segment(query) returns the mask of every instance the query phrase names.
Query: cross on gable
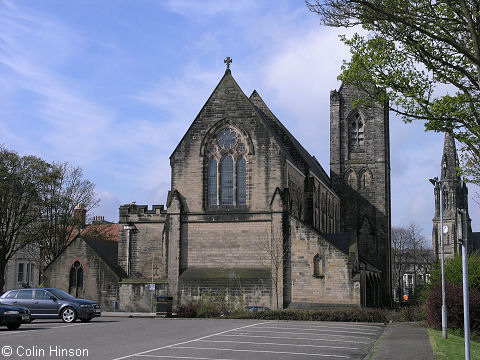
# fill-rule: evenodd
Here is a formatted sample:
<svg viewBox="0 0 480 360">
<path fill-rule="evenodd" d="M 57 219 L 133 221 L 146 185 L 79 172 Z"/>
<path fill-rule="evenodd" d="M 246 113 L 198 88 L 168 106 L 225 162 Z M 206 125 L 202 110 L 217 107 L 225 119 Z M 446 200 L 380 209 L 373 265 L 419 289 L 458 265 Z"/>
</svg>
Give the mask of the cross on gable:
<svg viewBox="0 0 480 360">
<path fill-rule="evenodd" d="M 227 66 L 227 69 L 229 69 L 230 63 L 234 62 L 233 61 L 230 57 L 227 57 L 224 61 L 224 62 Z"/>
</svg>

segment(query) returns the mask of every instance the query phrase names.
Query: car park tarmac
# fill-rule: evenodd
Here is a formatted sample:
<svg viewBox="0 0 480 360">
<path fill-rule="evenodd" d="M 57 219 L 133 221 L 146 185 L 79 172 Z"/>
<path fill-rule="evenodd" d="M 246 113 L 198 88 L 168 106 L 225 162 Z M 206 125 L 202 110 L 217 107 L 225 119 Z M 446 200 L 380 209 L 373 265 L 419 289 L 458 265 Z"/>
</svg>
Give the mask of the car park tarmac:
<svg viewBox="0 0 480 360">
<path fill-rule="evenodd" d="M 91 323 L 64 324 L 59 320 L 54 321 L 38 320 L 24 325 L 17 331 L 0 330 L 1 359 L 42 359 L 81 358 L 119 360 L 124 359 L 160 359 L 234 360 L 257 359 L 295 360 L 312 359 L 362 359 L 386 328 L 381 324 L 317 322 L 277 321 L 190 319 L 138 318 L 116 317 L 95 318 Z"/>
</svg>

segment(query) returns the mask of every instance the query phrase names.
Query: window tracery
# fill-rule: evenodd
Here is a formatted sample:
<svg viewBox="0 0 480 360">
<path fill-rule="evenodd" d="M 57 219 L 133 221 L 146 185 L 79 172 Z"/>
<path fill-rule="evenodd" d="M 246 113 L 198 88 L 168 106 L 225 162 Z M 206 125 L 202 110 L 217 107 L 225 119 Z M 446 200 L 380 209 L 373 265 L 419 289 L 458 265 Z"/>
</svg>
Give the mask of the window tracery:
<svg viewBox="0 0 480 360">
<path fill-rule="evenodd" d="M 83 287 L 83 268 L 80 262 L 79 261 L 75 261 L 73 265 L 71 267 L 69 275 L 69 293 L 75 295 L 75 297 L 78 297 L 78 293 Z"/>
<path fill-rule="evenodd" d="M 354 118 L 351 124 L 351 135 L 350 133 L 351 138 L 350 142 L 352 150 L 353 149 L 355 149 L 359 147 L 364 145 L 364 140 L 365 124 L 363 119 L 359 113 L 357 113 L 354 117 Z"/>
<path fill-rule="evenodd" d="M 205 151 L 207 191 L 206 197 L 208 206 L 239 206 L 246 205 L 247 199 L 247 168 L 249 152 L 246 139 L 241 132 L 229 126 L 222 128 L 210 137 L 205 146 Z"/>
</svg>

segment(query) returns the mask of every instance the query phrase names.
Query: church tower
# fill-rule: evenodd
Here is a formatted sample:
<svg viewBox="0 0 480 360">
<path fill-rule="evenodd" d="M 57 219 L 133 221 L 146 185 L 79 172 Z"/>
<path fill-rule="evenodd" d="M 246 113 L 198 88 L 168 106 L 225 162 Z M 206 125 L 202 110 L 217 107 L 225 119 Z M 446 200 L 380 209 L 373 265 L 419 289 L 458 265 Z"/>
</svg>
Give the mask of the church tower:
<svg viewBox="0 0 480 360">
<path fill-rule="evenodd" d="M 462 209 L 466 209 L 467 213 L 467 235 L 469 240 L 471 239 L 471 220 L 468 214 L 468 190 L 466 185 L 461 179 L 457 171 L 459 164 L 454 137 L 449 133 L 445 133 L 444 148 L 441 163 L 441 181 L 443 200 L 440 199 L 440 189 L 437 185 L 434 190 L 435 198 L 435 215 L 433 219 L 433 225 L 432 240 L 434 252 L 437 261 L 439 260 L 441 252 L 440 232 L 441 230 L 440 207 L 443 203 L 444 253 L 445 257 L 452 257 L 460 252 L 461 245 L 458 240 L 462 238 L 462 225 L 461 216 L 458 210 Z M 471 241 L 469 241 L 469 247 L 471 247 Z"/>
<path fill-rule="evenodd" d="M 391 267 L 390 263 L 391 243 L 390 151 L 389 146 L 389 121 L 387 104 L 376 104 L 369 106 L 356 105 L 354 101 L 366 96 L 362 90 L 350 85 L 342 85 L 338 91 L 334 90 L 330 95 L 330 167 L 332 186 L 341 199 L 341 232 L 349 232 L 351 253 L 355 248 L 360 262 L 367 262 L 381 271 L 381 280 L 379 285 L 380 303 L 388 306 L 391 301 Z"/>
</svg>

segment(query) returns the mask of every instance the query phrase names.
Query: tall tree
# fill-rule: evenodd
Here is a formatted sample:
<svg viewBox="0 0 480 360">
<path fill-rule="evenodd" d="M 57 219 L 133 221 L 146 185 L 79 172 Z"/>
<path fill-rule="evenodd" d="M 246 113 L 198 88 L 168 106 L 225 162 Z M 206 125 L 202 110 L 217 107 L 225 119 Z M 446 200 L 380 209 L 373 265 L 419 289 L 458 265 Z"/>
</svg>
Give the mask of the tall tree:
<svg viewBox="0 0 480 360">
<path fill-rule="evenodd" d="M 411 224 L 405 227 L 392 227 L 392 280 L 394 288 L 396 288 L 399 296 L 404 293 L 403 280 L 404 274 L 409 273 L 412 277 L 414 288 L 418 285 L 419 275 L 426 279 L 433 263 L 433 253 L 426 245 L 426 240 L 417 224 Z"/>
<path fill-rule="evenodd" d="M 354 35 L 351 39 L 341 38 L 349 46 L 353 57 L 343 65 L 340 79 L 346 83 L 351 83 L 364 88 L 370 95 L 370 100 L 381 101 L 389 99 L 391 110 L 401 115 L 405 121 L 424 120 L 426 130 L 452 133 L 462 146 L 462 169 L 472 182 L 480 183 L 480 0 L 312 0 L 305 2 L 311 11 L 317 13 L 324 25 L 336 27 L 350 27 L 361 25 L 368 36 Z"/>
<path fill-rule="evenodd" d="M 8 261 L 20 250 L 28 247 L 30 257 L 35 257 L 40 266 L 49 262 L 58 254 L 81 226 L 81 220 L 75 216 L 74 209 L 79 203 L 86 211 L 98 205 L 99 201 L 94 191 L 94 184 L 84 179 L 81 168 L 73 167 L 66 163 L 56 163 L 50 164 L 35 156 L 20 156 L 15 152 L 0 146 L 0 292 L 3 288 L 5 280 L 5 269 Z"/>
<path fill-rule="evenodd" d="M 52 166 L 41 159 L 33 156 L 21 156 L 0 146 L 0 292 L 3 288 L 5 280 L 5 269 L 8 261 L 21 249 L 38 240 L 42 230 L 40 225 L 43 205 L 42 190 L 51 180 Z"/>
<path fill-rule="evenodd" d="M 42 195 L 44 199 L 43 214 L 42 218 L 43 222 L 43 231 L 41 241 L 42 252 L 41 255 L 43 263 L 46 265 L 57 255 L 71 239 L 74 234 L 79 232 L 85 225 L 85 219 L 75 215 L 75 207 L 80 211 L 87 212 L 97 206 L 99 201 L 94 190 L 94 184 L 88 180 L 83 178 L 83 172 L 81 168 L 72 166 L 67 163 L 53 163 L 52 168 L 51 179 L 42 190 Z"/>
</svg>

